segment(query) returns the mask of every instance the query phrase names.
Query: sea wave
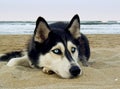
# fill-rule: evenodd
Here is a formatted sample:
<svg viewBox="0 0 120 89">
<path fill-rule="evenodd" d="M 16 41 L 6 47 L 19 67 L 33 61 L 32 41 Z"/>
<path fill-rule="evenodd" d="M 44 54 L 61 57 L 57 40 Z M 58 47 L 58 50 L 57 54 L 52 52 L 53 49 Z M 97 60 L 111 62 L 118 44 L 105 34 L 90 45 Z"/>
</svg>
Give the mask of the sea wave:
<svg viewBox="0 0 120 89">
<path fill-rule="evenodd" d="M 105 22 L 101 21 L 81 21 L 81 29 L 80 29 L 82 33 L 89 34 L 120 34 L 120 21 L 109 21 Z M 33 32 L 35 28 L 35 22 L 33 21 L 0 21 L 0 34 L 33 34 Z M 49 21 L 48 23 L 50 24 L 55 22 L 57 21 Z M 65 22 L 67 22 L 66 20 Z"/>
</svg>

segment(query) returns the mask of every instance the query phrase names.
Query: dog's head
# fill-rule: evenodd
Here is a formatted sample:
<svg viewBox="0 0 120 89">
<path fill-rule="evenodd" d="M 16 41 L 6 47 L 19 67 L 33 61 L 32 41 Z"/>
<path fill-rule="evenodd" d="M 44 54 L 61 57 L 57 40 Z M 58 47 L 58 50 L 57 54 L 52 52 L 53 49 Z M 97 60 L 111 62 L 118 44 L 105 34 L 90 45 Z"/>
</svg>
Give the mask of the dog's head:
<svg viewBox="0 0 120 89">
<path fill-rule="evenodd" d="M 81 74 L 81 69 L 79 64 L 78 63 L 78 49 L 77 47 L 78 43 L 77 39 L 81 36 L 80 33 L 80 23 L 79 16 L 77 15 L 75 15 L 70 22 L 66 27 L 65 29 L 59 28 L 60 27 L 54 28 L 50 28 L 50 27 L 47 22 L 46 22 L 44 18 L 40 17 L 37 19 L 36 23 L 36 27 L 34 32 L 33 41 L 34 39 L 36 49 L 39 54 L 38 60 L 37 61 L 37 65 L 40 67 L 44 67 L 49 69 L 50 70 L 51 70 L 63 78 L 68 78 L 75 77 Z"/>
</svg>

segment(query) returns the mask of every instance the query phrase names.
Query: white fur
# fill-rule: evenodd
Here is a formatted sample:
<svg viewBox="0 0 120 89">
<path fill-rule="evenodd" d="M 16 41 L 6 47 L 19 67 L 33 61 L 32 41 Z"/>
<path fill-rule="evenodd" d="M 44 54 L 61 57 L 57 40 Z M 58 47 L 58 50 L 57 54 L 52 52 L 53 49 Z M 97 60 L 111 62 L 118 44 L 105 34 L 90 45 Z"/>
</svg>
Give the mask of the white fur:
<svg viewBox="0 0 120 89">
<path fill-rule="evenodd" d="M 52 70 L 53 71 L 57 74 L 63 78 L 68 78 L 72 77 L 72 76 L 69 71 L 69 69 L 70 69 L 72 65 L 70 64 L 73 64 L 79 67 L 80 69 L 80 66 L 77 61 L 78 57 L 78 52 L 77 51 L 73 54 L 70 52 L 72 57 L 74 58 L 72 59 L 76 59 L 72 62 L 69 62 L 65 55 L 64 54 L 65 49 L 63 44 L 62 43 L 58 43 L 57 45 L 52 48 L 49 52 L 44 55 L 40 55 L 39 60 L 39 66 L 44 68 L 44 67 L 48 69 L 48 70 Z M 60 49 L 62 52 L 62 54 L 60 55 L 55 54 L 51 51 L 54 49 Z M 67 44 L 69 44 L 67 46 L 69 51 L 72 51 L 71 50 L 72 47 L 77 47 L 69 41 Z"/>
<path fill-rule="evenodd" d="M 61 60 L 61 57 L 58 57 L 57 59 L 53 57 L 49 57 L 52 55 L 49 53 L 45 54 L 47 55 L 41 55 L 40 57 L 40 61 L 39 59 L 40 63 L 39 61 L 41 67 L 43 67 L 48 68 L 48 69 L 53 71 L 57 74 L 64 78 L 69 78 L 70 76 L 69 70 L 70 66 L 70 64 L 66 58 L 67 57 L 63 57 Z"/>
<path fill-rule="evenodd" d="M 72 57 L 74 60 L 75 61 L 69 62 L 69 61 L 65 55 L 64 56 L 65 52 L 65 49 L 63 44 L 61 43 L 59 43 L 55 46 L 47 53 L 44 55 L 40 55 L 39 59 L 38 63 L 39 61 L 38 65 L 39 67 L 43 67 L 43 72 L 49 72 L 49 70 L 54 72 L 63 78 L 71 78 L 72 76 L 70 72 L 71 71 L 69 71 L 72 66 L 73 65 L 78 66 L 80 69 L 80 65 L 78 63 L 78 59 L 77 61 L 78 57 L 78 52 L 76 49 L 75 53 L 72 54 L 71 49 L 72 47 L 76 47 L 72 42 L 68 41 L 67 43 L 67 47 L 69 51 L 70 52 Z M 7 66 L 14 66 L 21 65 L 33 67 L 31 64 L 32 64 L 29 59 L 26 53 L 23 57 L 14 58 L 10 59 L 10 60 L 7 64 Z M 62 53 L 61 55 L 58 55 L 52 52 L 52 50 L 54 50 L 55 49 L 60 49 Z M 82 71 L 81 73 L 78 75 L 81 75 Z"/>
<path fill-rule="evenodd" d="M 7 64 L 7 66 L 12 66 L 10 67 L 15 66 L 22 65 L 26 66 L 30 66 L 31 64 L 31 62 L 29 60 L 27 55 L 26 55 L 22 57 L 14 58 L 10 59 L 10 60 Z"/>
</svg>

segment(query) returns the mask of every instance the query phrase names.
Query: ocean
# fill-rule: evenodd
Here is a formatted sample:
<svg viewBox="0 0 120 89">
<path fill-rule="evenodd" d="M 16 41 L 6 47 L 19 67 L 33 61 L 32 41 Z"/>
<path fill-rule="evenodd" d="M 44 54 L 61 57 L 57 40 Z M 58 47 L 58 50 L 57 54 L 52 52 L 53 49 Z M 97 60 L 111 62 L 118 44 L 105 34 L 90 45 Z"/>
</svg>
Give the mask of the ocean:
<svg viewBox="0 0 120 89">
<path fill-rule="evenodd" d="M 120 21 L 110 21 L 106 22 L 98 21 L 81 21 L 81 29 L 80 29 L 82 33 L 87 34 L 120 34 Z M 17 34 L 15 35 L 22 34 L 33 34 L 33 32 L 35 28 L 35 22 L 33 21 L 0 21 L 0 35 L 10 35 L 8 34 L 13 35 Z M 49 24 L 52 23 L 56 22 L 54 21 L 48 21 Z"/>
</svg>

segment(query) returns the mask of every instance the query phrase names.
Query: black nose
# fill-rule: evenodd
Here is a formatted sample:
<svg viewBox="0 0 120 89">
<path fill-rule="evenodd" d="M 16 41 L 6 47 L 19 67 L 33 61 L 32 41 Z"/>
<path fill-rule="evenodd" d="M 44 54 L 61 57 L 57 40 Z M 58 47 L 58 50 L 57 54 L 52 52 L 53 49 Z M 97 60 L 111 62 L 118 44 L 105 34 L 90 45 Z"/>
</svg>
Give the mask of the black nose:
<svg viewBox="0 0 120 89">
<path fill-rule="evenodd" d="M 74 76 L 74 77 L 79 75 L 81 71 L 79 67 L 77 66 L 72 66 L 69 71 L 70 71 L 71 75 Z"/>
</svg>

